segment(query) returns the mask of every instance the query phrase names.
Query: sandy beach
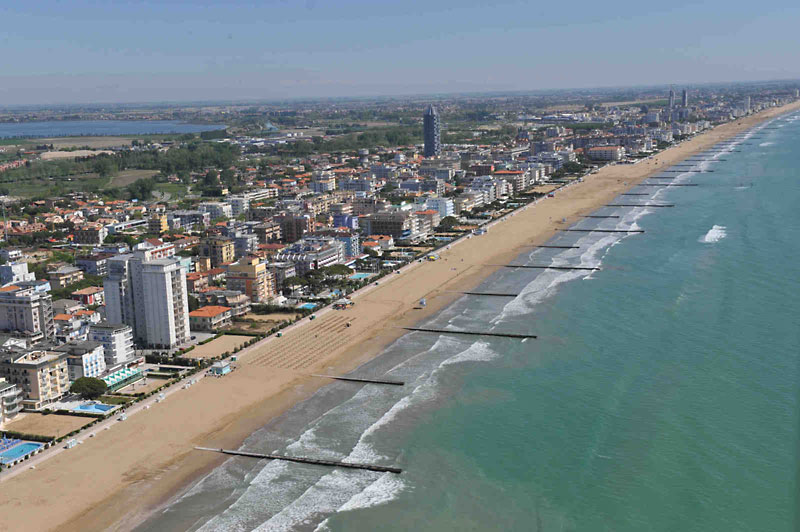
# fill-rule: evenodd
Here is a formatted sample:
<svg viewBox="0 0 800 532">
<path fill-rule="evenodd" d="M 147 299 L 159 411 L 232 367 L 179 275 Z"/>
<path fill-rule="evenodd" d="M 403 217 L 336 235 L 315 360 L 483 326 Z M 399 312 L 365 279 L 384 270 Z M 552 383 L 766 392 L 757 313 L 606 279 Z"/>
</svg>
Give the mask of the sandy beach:
<svg viewBox="0 0 800 532">
<path fill-rule="evenodd" d="M 453 291 L 472 289 L 498 268 L 487 265 L 507 263 L 524 250 L 548 240 L 556 231 L 603 205 L 652 174 L 770 118 L 800 108 L 800 101 L 717 127 L 638 164 L 609 166 L 562 190 L 556 195 L 494 224 L 486 235 L 469 237 L 441 253 L 441 261 L 410 264 L 398 275 L 390 275 L 354 296 L 355 306 L 345 311 L 322 310 L 313 322 L 306 319 L 286 331 L 282 338 L 270 337 L 240 353 L 237 370 L 223 378 L 204 378 L 188 389 L 176 389 L 163 401 L 137 413 L 90 438 L 83 438 L 83 444 L 36 464 L 36 470 L 25 470 L 6 480 L 0 475 L 0 530 L 128 530 L 181 489 L 226 459 L 220 455 L 192 450 L 194 446 L 237 448 L 248 435 L 330 381 L 310 374 L 339 374 L 352 370 L 379 353 L 405 332 L 400 327 L 415 325 L 443 308 L 461 295 Z M 414 308 L 423 296 L 428 303 L 425 309 Z"/>
</svg>

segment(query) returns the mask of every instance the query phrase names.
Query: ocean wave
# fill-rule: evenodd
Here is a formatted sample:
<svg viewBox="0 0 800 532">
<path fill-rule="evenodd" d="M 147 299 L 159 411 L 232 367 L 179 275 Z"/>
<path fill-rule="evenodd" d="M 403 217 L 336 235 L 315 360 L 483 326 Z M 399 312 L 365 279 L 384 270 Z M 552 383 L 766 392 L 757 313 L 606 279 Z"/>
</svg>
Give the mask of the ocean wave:
<svg viewBox="0 0 800 532">
<path fill-rule="evenodd" d="M 775 142 L 771 142 L 767 141 L 768 142 L 763 142 L 759 144 L 760 147 L 764 147 L 773 145 L 774 143 Z"/>
<path fill-rule="evenodd" d="M 715 243 L 725 238 L 726 234 L 726 226 L 714 225 L 704 236 L 699 239 L 699 242 L 704 243 Z"/>
<path fill-rule="evenodd" d="M 397 475 L 390 473 L 385 473 L 378 479 L 361 492 L 357 494 L 339 508 L 339 511 L 345 511 L 368 508 L 388 503 L 396 498 L 406 485 Z"/>
<path fill-rule="evenodd" d="M 288 530 L 298 526 L 311 524 L 315 516 L 388 503 L 405 488 L 403 483 L 384 475 L 376 480 L 374 472 L 342 472 L 337 470 L 323 476 L 296 498 L 260 525 L 256 530 Z M 460 362 L 490 360 L 500 355 L 491 349 L 486 342 L 479 341 L 444 360 L 435 367 L 419 376 L 417 386 L 408 394 L 395 403 L 362 433 L 354 447 L 344 460 L 351 462 L 375 462 L 387 459 L 376 451 L 370 440 L 383 427 L 387 426 L 403 412 L 411 407 L 426 403 L 436 397 L 440 372 L 443 368 Z M 326 530 L 324 520 L 317 529 Z M 260 490 L 259 495 L 263 497 L 266 490 Z"/>
</svg>

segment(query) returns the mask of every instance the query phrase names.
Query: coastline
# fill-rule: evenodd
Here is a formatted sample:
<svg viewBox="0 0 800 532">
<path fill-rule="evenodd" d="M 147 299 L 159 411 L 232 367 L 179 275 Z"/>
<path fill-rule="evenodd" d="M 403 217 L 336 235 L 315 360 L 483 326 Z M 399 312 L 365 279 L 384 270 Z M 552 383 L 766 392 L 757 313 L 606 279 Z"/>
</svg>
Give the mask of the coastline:
<svg viewBox="0 0 800 532">
<path fill-rule="evenodd" d="M 316 372 L 343 373 L 360 366 L 406 332 L 398 327 L 413 325 L 436 313 L 462 295 L 447 290 L 474 288 L 498 268 L 486 266 L 514 259 L 522 249 L 545 242 L 562 226 L 551 221 L 566 218 L 569 225 L 656 172 L 775 116 L 800 108 L 800 101 L 723 125 L 661 153 L 652 160 L 633 165 L 610 166 L 559 192 L 556 196 L 493 224 L 488 236 L 470 238 L 441 253 L 442 261 L 412 264 L 402 275 L 383 278 L 380 285 L 356 296 L 356 308 L 341 313 L 321 312 L 313 323 L 306 320 L 279 339 L 269 338 L 241 354 L 241 370 L 223 379 L 205 379 L 190 389 L 180 391 L 156 408 L 136 416 L 76 448 L 42 463 L 35 471 L 27 471 L 4 483 L 3 492 L 14 495 L 0 502 L 5 518 L 1 530 L 61 529 L 130 529 L 150 511 L 157 510 L 178 491 L 227 459 L 223 456 L 191 451 L 194 445 L 236 448 L 251 433 L 328 382 L 308 375 Z M 309 352 L 317 354 L 309 367 L 301 369 L 276 368 L 271 359 L 305 360 Z M 334 320 L 345 315 L 352 320 L 352 327 L 342 328 Z M 413 309 L 420 296 L 429 299 L 424 310 Z M 182 422 L 180 434 L 175 434 L 176 419 Z M 48 515 L 36 510 L 47 503 Z M 323 338 L 311 337 L 324 330 Z"/>
</svg>

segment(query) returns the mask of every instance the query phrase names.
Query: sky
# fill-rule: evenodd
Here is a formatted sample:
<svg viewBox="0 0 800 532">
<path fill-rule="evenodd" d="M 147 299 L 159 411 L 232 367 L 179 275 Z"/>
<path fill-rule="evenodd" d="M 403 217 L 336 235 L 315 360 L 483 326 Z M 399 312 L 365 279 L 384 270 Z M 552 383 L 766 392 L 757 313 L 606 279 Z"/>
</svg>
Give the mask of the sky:
<svg viewBox="0 0 800 532">
<path fill-rule="evenodd" d="M 166 0 L 136 1 L 37 0 L 35 2 L 0 2 L 0 105 L 225 100 L 261 100 L 529 90 L 787 79 L 800 79 L 800 57 L 797 53 L 797 22 L 800 18 L 800 2 L 722 0 L 654 2 L 574 0 L 570 2 L 436 0 L 393 2 L 378 0 L 277 0 L 219 2 Z"/>
</svg>

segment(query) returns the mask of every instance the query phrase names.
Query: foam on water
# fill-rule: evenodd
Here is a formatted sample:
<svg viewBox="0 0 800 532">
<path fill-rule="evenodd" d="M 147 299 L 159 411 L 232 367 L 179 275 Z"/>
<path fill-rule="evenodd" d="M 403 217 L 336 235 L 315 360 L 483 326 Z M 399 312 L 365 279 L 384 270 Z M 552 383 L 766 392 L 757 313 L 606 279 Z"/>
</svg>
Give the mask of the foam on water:
<svg viewBox="0 0 800 532">
<path fill-rule="evenodd" d="M 775 143 L 773 142 L 763 142 L 759 144 L 760 147 L 764 147 L 773 145 Z"/>
<path fill-rule="evenodd" d="M 726 226 L 714 225 L 704 236 L 699 239 L 699 242 L 706 243 L 715 243 L 725 238 L 726 234 Z"/>
</svg>

